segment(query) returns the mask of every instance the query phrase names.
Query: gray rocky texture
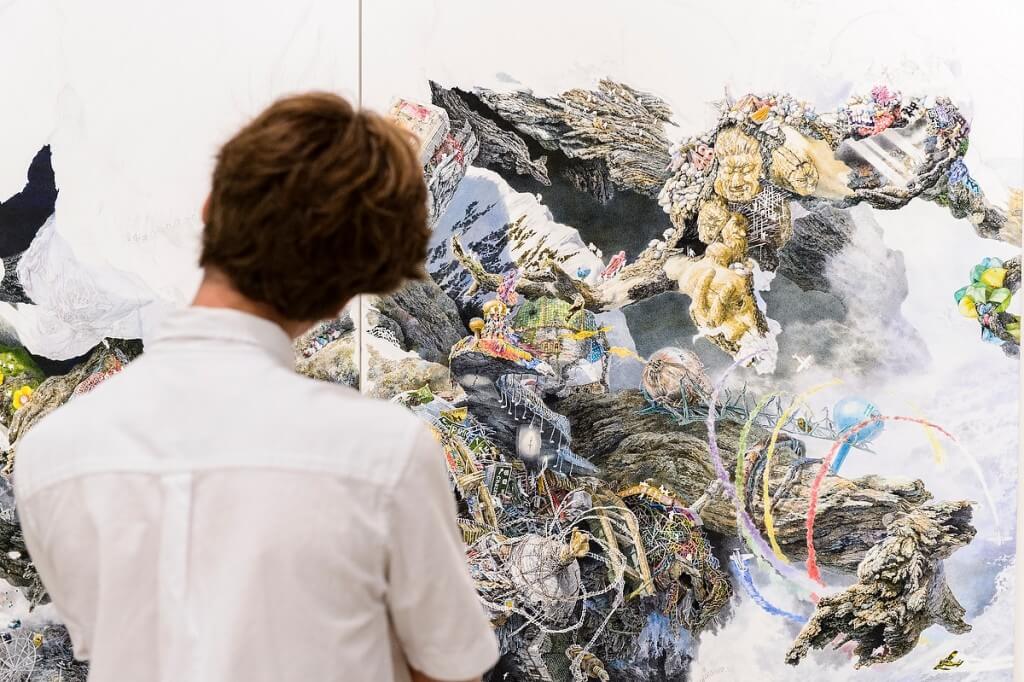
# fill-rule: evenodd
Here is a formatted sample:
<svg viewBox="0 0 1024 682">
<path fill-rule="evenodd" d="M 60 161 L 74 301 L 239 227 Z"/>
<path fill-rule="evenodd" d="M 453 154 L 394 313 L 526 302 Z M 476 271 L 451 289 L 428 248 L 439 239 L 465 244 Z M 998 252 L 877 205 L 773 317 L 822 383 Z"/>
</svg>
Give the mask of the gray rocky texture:
<svg viewBox="0 0 1024 682">
<path fill-rule="evenodd" d="M 475 93 L 496 115 L 545 149 L 560 152 L 571 162 L 567 166 L 574 170 L 566 176 L 577 185 L 590 186 L 599 200 L 607 197 L 606 182 L 595 186 L 593 178 L 603 179 L 605 172 L 614 187 L 656 197 L 668 176 L 669 144 L 663 126 L 671 120 L 671 111 L 666 103 L 656 96 L 604 78 L 596 90 L 572 89 L 556 97 L 538 98 L 525 91 L 501 93 L 481 88 Z"/>
<path fill-rule="evenodd" d="M 944 159 L 932 149 L 925 164 L 928 171 L 922 171 L 920 184 L 916 185 L 922 198 L 938 204 L 946 208 L 954 218 L 968 220 L 979 237 L 990 239 L 995 239 L 1014 244 L 1020 244 L 1021 236 L 1021 216 L 1010 210 L 991 204 L 981 189 L 975 194 L 962 185 L 949 183 L 947 173 L 955 159 L 949 158 Z M 882 208 L 897 208 L 904 205 L 906 200 L 891 207 L 869 200 L 869 204 Z"/>
<path fill-rule="evenodd" d="M 1018 342 L 1006 327 L 1012 322 L 1019 322 L 1018 318 L 1012 313 L 1004 312 L 1002 313 L 997 313 L 989 324 L 989 328 L 994 335 L 1005 342 L 999 346 L 1007 357 L 1014 357 L 1018 356 L 1020 351 Z"/>
<path fill-rule="evenodd" d="M 1013 244 L 1019 244 L 1021 237 L 1021 223 L 1019 219 L 1015 220 L 1000 208 L 992 205 L 986 205 L 984 209 L 984 218 L 976 223 L 972 221 L 976 233 L 983 238 L 996 239 Z M 955 212 L 951 211 L 957 218 L 963 217 Z"/>
<path fill-rule="evenodd" d="M 1020 287 L 1021 281 L 1021 256 L 1015 256 L 1005 262 L 1003 267 L 1007 269 L 1007 273 L 1004 280 L 1004 286 L 1013 293 L 1017 293 Z"/>
<path fill-rule="evenodd" d="M 0 577 L 11 585 L 19 589 L 31 603 L 42 603 L 48 600 L 45 589 L 31 561 L 16 513 L 13 487 L 10 478 L 0 475 Z"/>
<path fill-rule="evenodd" d="M 1006 342 L 1000 347 L 1008 357 L 1017 357 L 1020 352 L 1020 343 L 1005 327 L 1012 322 L 1020 322 L 1019 318 L 1015 314 L 1007 312 L 997 313 L 990 326 L 993 333 Z M 1004 287 L 1010 290 L 1013 294 L 1017 294 L 1021 283 L 1021 256 L 1016 256 L 1003 263 L 1007 271 L 1004 281 Z"/>
<path fill-rule="evenodd" d="M 375 398 L 390 399 L 399 393 L 428 386 L 434 394 L 449 394 L 457 391 L 448 368 L 441 364 L 412 357 L 397 360 L 385 358 L 368 344 L 364 349 L 369 355 L 367 382 L 369 386 L 368 395 Z"/>
<path fill-rule="evenodd" d="M 862 200 L 876 208 L 893 210 L 900 208 L 917 196 L 946 207 L 954 218 L 967 220 L 978 236 L 987 239 L 995 239 L 1010 243 L 1019 243 L 1021 235 L 1020 221 L 1011 216 L 1002 208 L 992 205 L 980 190 L 977 196 L 963 197 L 957 202 L 955 190 L 949 186 L 946 175 L 954 159 L 941 157 L 933 151 L 928 156 L 913 183 L 914 190 L 903 190 L 890 188 L 880 189 L 856 189 L 852 198 L 846 200 L 840 205 L 849 206 Z M 968 194 L 966 190 L 960 189 L 961 194 Z"/>
<path fill-rule="evenodd" d="M 446 364 L 450 348 L 467 334 L 468 330 L 461 319 L 457 305 L 434 281 L 429 280 L 409 281 L 395 293 L 379 297 L 374 300 L 370 317 L 371 324 L 388 327 L 395 335 L 402 349 L 416 352 L 423 359 L 431 362 Z"/>
<path fill-rule="evenodd" d="M 488 438 L 504 452 L 515 453 L 518 424 L 508 413 L 508 408 L 504 405 L 495 383 L 502 375 L 510 373 L 525 374 L 536 374 L 536 372 L 521 367 L 514 362 L 469 349 L 451 357 L 451 373 L 464 390 L 468 400 L 467 405 L 472 416 L 487 428 Z M 550 426 L 543 431 L 543 454 L 553 454 L 548 442 L 551 431 Z"/>
<path fill-rule="evenodd" d="M 531 159 L 530 151 L 524 139 L 515 133 L 499 126 L 496 122 L 477 113 L 466 101 L 466 94 L 456 89 L 447 89 L 431 81 L 432 102 L 447 111 L 453 129 L 460 129 L 468 123 L 479 145 L 478 164 L 482 166 L 509 170 L 519 175 L 527 175 L 546 185 L 550 184 L 545 164 L 546 160 L 543 156 L 536 160 Z"/>
<path fill-rule="evenodd" d="M 32 304 L 33 302 L 26 293 L 18 275 L 17 269 L 23 253 L 20 253 L 2 258 L 3 271 L 3 275 L 0 279 L 0 301 L 13 304 L 21 303 Z"/>
<path fill-rule="evenodd" d="M 605 79 L 600 81 L 597 90 L 574 89 L 553 97 L 537 97 L 528 91 L 498 92 L 480 88 L 471 93 L 454 88 L 449 90 L 432 83 L 434 103 L 445 108 L 451 117 L 463 116 L 470 120 L 481 144 L 480 162 L 533 177 L 546 185 L 549 181 L 545 155 L 533 160 L 524 138 L 535 146 L 557 156 L 560 172 L 577 188 L 605 201 L 611 198 L 613 189 L 632 191 L 655 198 L 668 177 L 669 143 L 663 126 L 670 121 L 671 111 L 666 103 L 654 95 L 638 91 L 626 85 Z"/>
<path fill-rule="evenodd" d="M 543 260 L 534 267 L 525 268 L 515 285 L 515 291 L 520 295 L 531 300 L 550 297 L 574 303 L 576 307 L 600 310 L 603 304 L 599 293 L 584 281 L 570 277 L 556 262 L 549 258 Z M 479 290 L 486 292 L 497 292 L 504 278 L 502 274 L 488 271 L 478 257 L 466 249 L 454 236 L 451 241 L 452 253 L 455 259 L 469 274 L 473 283 L 467 291 L 468 296 L 474 294 Z"/>
<path fill-rule="evenodd" d="M 990 329 L 994 335 L 1005 341 L 1001 346 L 1004 353 L 1009 357 L 1017 357 L 1020 353 L 1020 345 L 1017 339 L 1007 330 L 1006 326 L 1011 323 L 1020 321 L 1016 314 L 1008 312 L 1004 312 L 996 314 L 990 325 Z M 1004 287 L 1016 295 L 1020 287 L 1021 279 L 1021 256 L 1015 256 L 1005 262 L 1003 266 L 1007 271 L 1004 281 Z"/>
<path fill-rule="evenodd" d="M 935 623 L 956 635 L 972 629 L 964 620 L 965 611 L 951 591 L 945 579 L 942 561 L 973 538 L 976 530 L 970 525 L 972 510 L 966 501 L 923 505 L 912 512 L 885 516 L 887 537 L 868 551 L 857 570 L 857 582 L 839 593 L 821 599 L 811 619 L 804 627 L 787 655 L 787 663 L 796 664 L 813 648 L 823 648 L 833 643 L 837 646 L 849 641 L 856 641 L 857 668 L 893 660 L 910 652 L 916 645 L 922 632 Z"/>
<path fill-rule="evenodd" d="M 826 276 L 827 262 L 849 244 L 851 236 L 856 228 L 852 217 L 847 210 L 834 207 L 821 200 L 806 200 L 802 203 L 809 213 L 795 219 L 792 237 L 779 252 L 779 266 L 777 271 L 798 285 L 802 290 L 832 291 Z"/>
</svg>

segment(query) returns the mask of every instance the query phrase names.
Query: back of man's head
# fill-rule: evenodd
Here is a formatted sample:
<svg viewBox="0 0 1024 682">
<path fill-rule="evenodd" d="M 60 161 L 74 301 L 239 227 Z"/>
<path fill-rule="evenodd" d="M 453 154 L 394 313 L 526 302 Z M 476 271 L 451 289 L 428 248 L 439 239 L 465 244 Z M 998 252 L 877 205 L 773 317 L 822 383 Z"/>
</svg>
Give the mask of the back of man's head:
<svg viewBox="0 0 1024 682">
<path fill-rule="evenodd" d="M 342 98 L 328 93 L 311 93 L 278 100 L 225 144 L 218 155 L 205 221 L 200 266 L 222 272 L 237 291 L 255 302 L 266 304 L 287 320 L 318 320 L 336 315 L 345 302 L 362 293 L 389 293 L 406 279 L 423 277 L 429 231 L 427 223 L 427 190 L 409 133 L 372 112 L 356 110 Z"/>
</svg>

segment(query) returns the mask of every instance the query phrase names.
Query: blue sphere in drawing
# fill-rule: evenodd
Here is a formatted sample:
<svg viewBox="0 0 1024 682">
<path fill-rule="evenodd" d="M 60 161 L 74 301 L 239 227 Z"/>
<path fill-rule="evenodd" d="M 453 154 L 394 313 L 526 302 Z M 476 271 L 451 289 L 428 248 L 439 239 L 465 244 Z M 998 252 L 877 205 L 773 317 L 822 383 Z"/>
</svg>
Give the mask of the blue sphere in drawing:
<svg viewBox="0 0 1024 682">
<path fill-rule="evenodd" d="M 882 415 L 877 407 L 869 401 L 861 397 L 849 396 L 841 399 L 834 405 L 832 418 L 834 425 L 840 437 L 846 436 L 843 443 L 836 456 L 831 467 L 832 473 L 837 473 L 849 452 L 851 446 L 868 443 L 876 438 L 884 428 L 884 422 L 880 420 L 865 426 L 855 433 L 846 435 L 859 424 L 864 421 Z"/>
<path fill-rule="evenodd" d="M 833 420 L 836 429 L 841 436 L 865 420 L 882 415 L 875 405 L 861 397 L 851 396 L 838 400 L 833 409 Z M 884 427 L 884 422 L 878 421 L 861 429 L 846 440 L 853 444 L 860 444 L 872 441 L 880 434 Z"/>
</svg>

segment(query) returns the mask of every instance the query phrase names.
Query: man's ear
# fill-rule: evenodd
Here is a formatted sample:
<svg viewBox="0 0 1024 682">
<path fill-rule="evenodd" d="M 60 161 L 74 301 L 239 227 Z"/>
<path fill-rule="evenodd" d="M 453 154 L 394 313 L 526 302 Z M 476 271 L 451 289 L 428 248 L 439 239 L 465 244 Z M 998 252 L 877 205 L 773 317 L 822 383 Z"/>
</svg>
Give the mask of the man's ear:
<svg viewBox="0 0 1024 682">
<path fill-rule="evenodd" d="M 204 225 L 208 224 L 209 220 L 210 204 L 210 195 L 208 195 L 205 200 L 202 207 L 201 214 L 201 218 Z"/>
</svg>

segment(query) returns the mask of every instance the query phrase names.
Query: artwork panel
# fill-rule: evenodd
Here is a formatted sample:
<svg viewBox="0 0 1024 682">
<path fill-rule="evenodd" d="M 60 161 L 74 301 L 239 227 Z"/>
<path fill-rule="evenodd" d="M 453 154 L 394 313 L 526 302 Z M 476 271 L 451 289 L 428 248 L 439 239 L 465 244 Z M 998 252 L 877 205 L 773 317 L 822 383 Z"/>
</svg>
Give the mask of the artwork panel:
<svg viewBox="0 0 1024 682">
<path fill-rule="evenodd" d="M 385 2 L 364 16 L 364 101 L 418 133 L 433 207 L 428 282 L 368 305 L 365 391 L 406 405 L 431 424 L 447 455 L 472 573 L 502 644 L 503 659 L 489 679 L 792 679 L 794 675 L 846 680 L 937 679 L 953 670 L 968 680 L 1012 679 L 1013 642 L 1003 623 L 1013 620 L 1017 481 L 1020 216 L 1023 100 L 990 65 L 1016 65 L 1013 29 L 948 3 L 871 12 L 812 1 L 707 7 L 697 3 L 589 3 L 586 9 L 528 2 L 512 11 L 458 1 L 406 10 L 404 31 Z"/>
<path fill-rule="evenodd" d="M 8 66 L 0 76 L 5 105 L 0 113 L 0 354 L 0 440 L 6 461 L 0 480 L 0 679 L 84 681 L 88 666 L 72 660 L 70 642 L 30 562 L 17 520 L 10 473 L 19 437 L 48 411 L 93 389 L 136 358 L 167 312 L 190 301 L 200 280 L 198 262 L 201 211 L 219 145 L 278 96 L 312 89 L 329 91 L 358 100 L 358 4 L 354 1 L 278 3 L 253 2 L 112 2 L 88 5 L 54 0 L 28 1 L 0 2 L 0 53 Z M 296 369 L 315 378 L 358 386 L 358 301 L 349 312 L 310 331 L 296 343 Z"/>
</svg>

